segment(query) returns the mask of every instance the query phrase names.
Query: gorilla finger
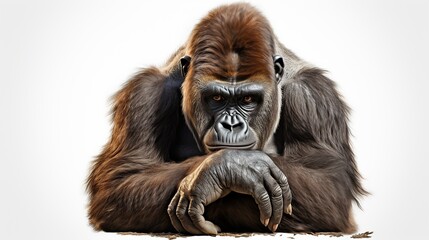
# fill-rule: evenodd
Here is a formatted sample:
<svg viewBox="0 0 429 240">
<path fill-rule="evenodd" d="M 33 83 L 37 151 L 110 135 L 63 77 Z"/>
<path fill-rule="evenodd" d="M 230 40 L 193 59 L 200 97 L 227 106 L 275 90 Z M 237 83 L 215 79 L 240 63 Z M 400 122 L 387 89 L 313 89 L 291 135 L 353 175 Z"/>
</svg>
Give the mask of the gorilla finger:
<svg viewBox="0 0 429 240">
<path fill-rule="evenodd" d="M 194 225 L 206 234 L 210 234 L 214 235 L 221 231 L 221 229 L 216 225 L 209 221 L 206 221 L 203 215 L 204 213 L 204 205 L 200 202 L 196 202 L 198 201 L 191 200 L 189 206 L 189 208 L 188 213 Z"/>
<path fill-rule="evenodd" d="M 188 215 L 189 201 L 186 197 L 181 196 L 178 202 L 178 204 L 176 210 L 176 215 L 179 220 L 180 220 L 181 224 L 186 231 L 192 234 L 202 234 L 202 231 L 195 227 L 190 218 Z"/>
<path fill-rule="evenodd" d="M 271 230 L 271 231 L 275 232 L 282 218 L 283 212 L 283 197 L 282 190 L 279 185 L 276 181 L 271 175 L 267 174 L 264 178 L 264 182 L 267 189 L 270 195 L 271 202 L 272 208 L 272 214 L 268 226 Z"/>
<path fill-rule="evenodd" d="M 186 233 L 186 231 L 182 226 L 180 221 L 176 215 L 176 207 L 178 203 L 180 196 L 178 192 L 177 192 L 172 199 L 169 205 L 167 210 L 172 224 L 175 229 L 180 233 Z"/>
<path fill-rule="evenodd" d="M 283 172 L 276 166 L 274 164 L 274 166 L 270 168 L 271 173 L 274 178 L 277 182 L 282 190 L 283 196 L 283 211 L 291 216 L 292 212 L 292 204 L 291 206 L 292 199 L 292 195 L 288 182 L 287 178 Z"/>
<path fill-rule="evenodd" d="M 261 223 L 265 226 L 267 226 L 271 217 L 272 213 L 272 208 L 270 198 L 268 193 L 262 184 L 257 184 L 252 194 L 252 195 L 256 202 L 260 211 L 260 219 Z"/>
</svg>

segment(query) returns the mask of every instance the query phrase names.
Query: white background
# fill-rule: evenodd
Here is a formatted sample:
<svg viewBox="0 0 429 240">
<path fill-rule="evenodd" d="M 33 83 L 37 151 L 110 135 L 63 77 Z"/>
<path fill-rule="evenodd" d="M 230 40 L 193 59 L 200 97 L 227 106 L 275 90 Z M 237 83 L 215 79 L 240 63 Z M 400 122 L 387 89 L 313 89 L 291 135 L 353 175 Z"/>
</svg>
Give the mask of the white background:
<svg viewBox="0 0 429 240">
<path fill-rule="evenodd" d="M 91 163 L 110 135 L 109 98 L 139 68 L 161 64 L 185 41 L 194 25 L 211 9 L 226 1 L 29 1 L 10 1 L 0 2 L 0 235 L 0 239 L 122 239 L 130 237 L 95 232 L 89 227 L 86 216 L 85 180 Z M 355 209 L 355 215 L 361 231 L 373 230 L 375 239 L 423 239 L 423 232 L 429 228 L 428 167 L 429 144 L 428 107 L 429 5 L 427 1 L 250 1 L 262 11 L 270 21 L 274 30 L 284 44 L 305 60 L 330 71 L 329 76 L 337 82 L 339 89 L 353 110 L 351 120 L 354 147 L 359 168 L 365 178 L 364 185 L 373 195 L 361 199 L 363 210 Z"/>
</svg>

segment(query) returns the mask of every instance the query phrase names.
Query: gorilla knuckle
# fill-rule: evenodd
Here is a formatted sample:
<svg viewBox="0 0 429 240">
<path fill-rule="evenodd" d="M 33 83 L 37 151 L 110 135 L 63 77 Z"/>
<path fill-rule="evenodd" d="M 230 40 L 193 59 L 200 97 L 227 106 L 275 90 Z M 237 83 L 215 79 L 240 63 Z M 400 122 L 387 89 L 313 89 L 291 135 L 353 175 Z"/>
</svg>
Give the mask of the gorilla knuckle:
<svg viewBox="0 0 429 240">
<path fill-rule="evenodd" d="M 194 220 L 195 218 L 196 220 L 199 214 L 198 210 L 196 208 L 192 208 L 192 207 L 188 209 L 188 214 L 190 218 Z"/>
<path fill-rule="evenodd" d="M 185 216 L 187 208 L 186 210 L 186 207 L 182 206 L 179 205 L 176 209 L 175 214 L 176 212 L 176 216 L 180 219 L 181 219 Z"/>
<path fill-rule="evenodd" d="M 253 190 L 253 194 L 256 196 L 268 195 L 267 194 L 267 193 L 264 187 L 259 183 L 255 185 Z"/>
<path fill-rule="evenodd" d="M 282 173 L 281 173 L 279 181 L 280 181 L 281 185 L 284 185 L 285 187 L 289 187 L 288 180 L 286 176 Z"/>
<path fill-rule="evenodd" d="M 270 197 L 267 193 L 263 193 L 263 194 L 258 195 L 259 201 L 260 199 L 261 204 L 266 205 L 270 205 Z"/>
<path fill-rule="evenodd" d="M 272 194 L 272 198 L 282 198 L 283 196 L 283 192 L 280 186 L 278 186 L 278 185 L 274 187 Z"/>
<path fill-rule="evenodd" d="M 170 205 L 169 205 L 167 209 L 167 212 L 169 216 L 174 215 L 176 211 L 174 206 Z"/>
</svg>

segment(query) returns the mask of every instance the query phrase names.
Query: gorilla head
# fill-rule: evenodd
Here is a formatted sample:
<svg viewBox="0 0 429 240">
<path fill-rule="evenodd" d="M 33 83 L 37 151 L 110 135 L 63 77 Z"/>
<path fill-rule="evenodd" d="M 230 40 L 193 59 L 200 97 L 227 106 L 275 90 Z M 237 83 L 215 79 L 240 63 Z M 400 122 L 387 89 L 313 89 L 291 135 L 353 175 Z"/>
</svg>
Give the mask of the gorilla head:
<svg viewBox="0 0 429 240">
<path fill-rule="evenodd" d="M 273 133 L 279 120 L 280 104 L 278 83 L 282 76 L 284 64 L 281 56 L 274 56 L 274 41 L 272 31 L 266 19 L 256 18 L 251 18 L 260 14 L 248 15 L 244 21 L 239 10 L 234 15 L 227 18 L 222 22 L 213 21 L 210 14 L 195 27 L 186 50 L 188 55 L 181 59 L 181 66 L 185 81 L 182 88 L 183 94 L 183 110 L 186 120 L 192 131 L 201 149 L 207 152 L 225 148 L 248 149 L 262 149 L 268 139 Z"/>
</svg>

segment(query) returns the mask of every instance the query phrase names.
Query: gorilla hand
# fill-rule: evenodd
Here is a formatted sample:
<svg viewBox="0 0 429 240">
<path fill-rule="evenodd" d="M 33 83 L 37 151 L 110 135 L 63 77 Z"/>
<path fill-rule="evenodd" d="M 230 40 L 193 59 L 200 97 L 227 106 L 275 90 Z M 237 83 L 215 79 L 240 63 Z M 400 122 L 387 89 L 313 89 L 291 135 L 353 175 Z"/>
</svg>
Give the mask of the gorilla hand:
<svg viewBox="0 0 429 240">
<path fill-rule="evenodd" d="M 291 214 L 292 210 L 291 201 L 292 197 L 286 177 L 265 153 L 258 151 L 220 150 L 207 158 L 190 174 L 181 181 L 177 192 L 170 202 L 168 209 L 168 213 L 175 229 L 181 232 L 188 232 L 194 234 L 217 234 L 221 229 L 210 221 L 206 221 L 203 215 L 206 206 L 220 198 L 226 196 L 229 192 L 234 191 L 239 193 L 252 195 L 258 206 L 260 213 L 260 220 L 263 225 L 267 226 L 274 232 L 277 228 L 281 220 L 283 212 Z"/>
</svg>

